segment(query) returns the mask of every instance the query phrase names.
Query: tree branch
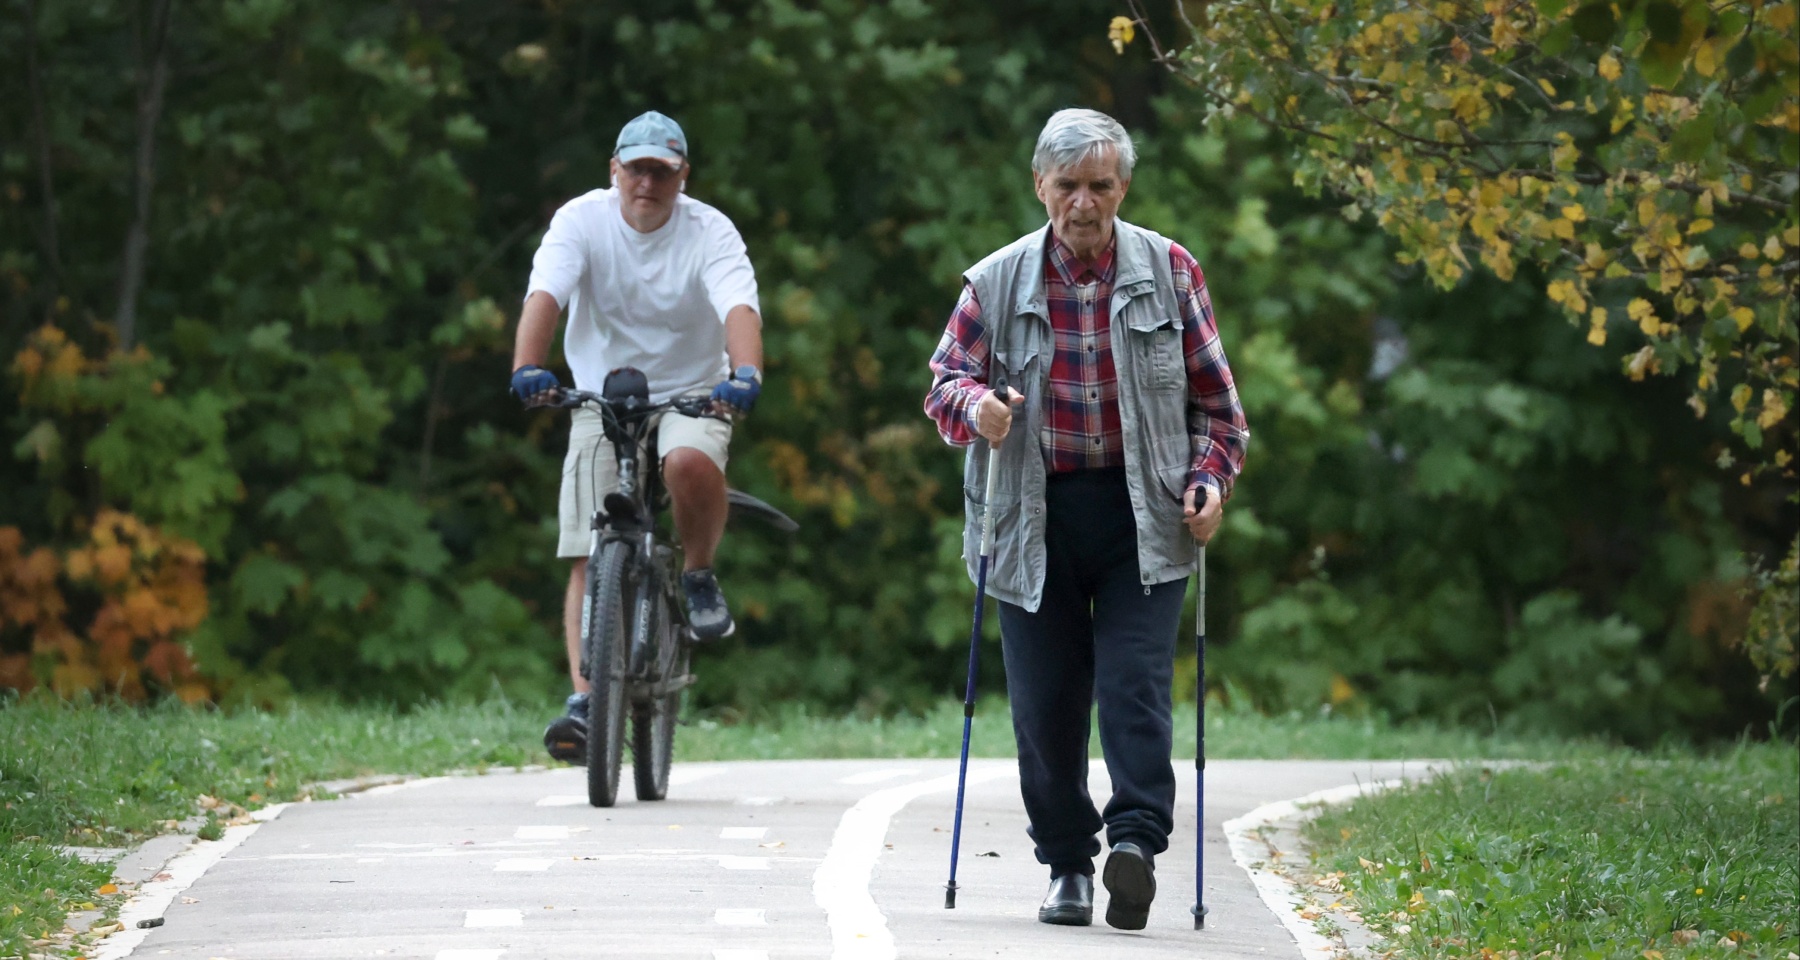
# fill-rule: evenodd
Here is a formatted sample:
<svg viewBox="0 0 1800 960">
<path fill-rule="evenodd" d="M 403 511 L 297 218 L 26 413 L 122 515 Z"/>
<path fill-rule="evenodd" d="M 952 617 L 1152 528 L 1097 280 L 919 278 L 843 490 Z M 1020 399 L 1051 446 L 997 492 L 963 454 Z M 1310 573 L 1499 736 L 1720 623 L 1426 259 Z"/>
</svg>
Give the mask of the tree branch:
<svg viewBox="0 0 1800 960">
<path fill-rule="evenodd" d="M 128 350 L 134 345 L 136 334 L 136 302 L 141 289 L 148 243 L 148 227 L 155 168 L 155 136 L 163 105 L 163 97 L 168 75 L 168 30 L 172 0 L 153 0 L 148 42 L 139 41 L 137 132 L 138 139 L 133 181 L 134 217 L 123 250 L 115 328 L 120 348 Z"/>
</svg>

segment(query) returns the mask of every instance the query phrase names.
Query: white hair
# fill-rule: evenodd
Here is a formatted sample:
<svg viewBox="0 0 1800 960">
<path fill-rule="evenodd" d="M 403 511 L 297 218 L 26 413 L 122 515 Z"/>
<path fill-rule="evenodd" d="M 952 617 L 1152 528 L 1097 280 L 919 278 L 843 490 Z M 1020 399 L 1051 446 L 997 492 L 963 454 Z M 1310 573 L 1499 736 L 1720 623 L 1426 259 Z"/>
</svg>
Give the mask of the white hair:
<svg viewBox="0 0 1800 960">
<path fill-rule="evenodd" d="M 1096 110 L 1073 108 L 1058 111 L 1049 118 L 1038 138 L 1032 161 L 1033 172 L 1042 175 L 1066 169 L 1111 149 L 1115 152 L 1120 180 L 1129 180 L 1135 165 L 1136 153 L 1130 134 L 1113 118 Z"/>
</svg>

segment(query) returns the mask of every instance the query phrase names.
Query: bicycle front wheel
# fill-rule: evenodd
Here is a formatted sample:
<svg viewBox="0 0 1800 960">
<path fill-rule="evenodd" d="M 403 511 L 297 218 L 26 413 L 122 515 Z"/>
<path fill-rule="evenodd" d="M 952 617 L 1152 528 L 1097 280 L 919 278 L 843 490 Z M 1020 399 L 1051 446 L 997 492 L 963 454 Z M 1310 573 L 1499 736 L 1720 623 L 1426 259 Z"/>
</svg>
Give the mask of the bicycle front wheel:
<svg viewBox="0 0 1800 960">
<path fill-rule="evenodd" d="M 641 802 L 666 799 L 675 731 L 688 670 L 688 647 L 679 638 L 679 620 L 666 594 L 648 592 L 643 601 L 650 609 L 654 685 L 649 696 L 634 705 L 632 719 L 634 777 L 637 797 Z"/>
<path fill-rule="evenodd" d="M 611 807 L 617 798 L 622 761 L 626 702 L 625 691 L 626 658 L 629 647 L 629 600 L 634 592 L 631 588 L 631 548 L 626 543 L 615 541 L 603 544 L 599 554 L 589 559 L 587 593 L 582 619 L 583 643 L 590 686 L 587 746 L 587 778 L 590 805 L 597 807 Z"/>
</svg>

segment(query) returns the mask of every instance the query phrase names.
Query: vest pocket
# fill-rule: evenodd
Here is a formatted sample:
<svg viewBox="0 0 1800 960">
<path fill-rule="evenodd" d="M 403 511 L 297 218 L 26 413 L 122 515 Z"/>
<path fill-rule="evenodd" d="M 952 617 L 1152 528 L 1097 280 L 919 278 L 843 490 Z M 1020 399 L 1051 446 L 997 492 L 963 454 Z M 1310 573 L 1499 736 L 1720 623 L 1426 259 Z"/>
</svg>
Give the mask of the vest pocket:
<svg viewBox="0 0 1800 960">
<path fill-rule="evenodd" d="M 1129 324 L 1137 373 L 1149 389 L 1161 391 L 1179 389 L 1185 384 L 1185 368 L 1181 326 L 1177 318 L 1160 318 L 1152 316 L 1132 319 Z"/>
</svg>

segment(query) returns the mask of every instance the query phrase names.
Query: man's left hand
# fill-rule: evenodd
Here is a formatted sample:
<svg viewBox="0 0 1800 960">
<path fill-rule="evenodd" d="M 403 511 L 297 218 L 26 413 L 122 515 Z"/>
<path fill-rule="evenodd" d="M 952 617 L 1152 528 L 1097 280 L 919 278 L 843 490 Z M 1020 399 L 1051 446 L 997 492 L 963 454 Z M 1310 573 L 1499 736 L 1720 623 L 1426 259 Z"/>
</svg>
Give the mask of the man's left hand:
<svg viewBox="0 0 1800 960">
<path fill-rule="evenodd" d="M 1197 542 L 1204 547 L 1217 531 L 1222 520 L 1222 501 L 1208 488 L 1204 486 L 1187 491 L 1184 497 L 1184 515 L 1183 522 Z M 1204 505 L 1196 508 L 1197 499 Z"/>
<path fill-rule="evenodd" d="M 755 366 L 744 365 L 737 368 L 729 379 L 717 385 L 711 393 L 711 401 L 729 407 L 739 413 L 749 413 L 760 394 L 761 386 L 761 375 Z"/>
</svg>

